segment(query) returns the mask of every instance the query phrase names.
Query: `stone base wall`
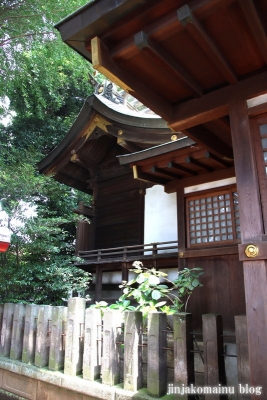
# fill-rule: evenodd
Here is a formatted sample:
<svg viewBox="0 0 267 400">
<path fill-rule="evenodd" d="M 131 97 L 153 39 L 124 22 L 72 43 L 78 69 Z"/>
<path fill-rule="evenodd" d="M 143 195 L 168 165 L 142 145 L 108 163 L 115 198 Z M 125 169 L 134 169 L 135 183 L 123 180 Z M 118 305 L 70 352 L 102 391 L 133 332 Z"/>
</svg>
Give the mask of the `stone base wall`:
<svg viewBox="0 0 267 400">
<path fill-rule="evenodd" d="M 44 368 L 38 368 L 32 365 L 26 365 L 21 362 L 8 359 L 4 357 L 0 357 L 0 388 L 9 392 L 17 395 L 25 399 L 34 400 L 94 400 L 98 399 L 109 400 L 128 400 L 132 399 L 139 400 L 153 400 L 153 398 L 146 393 L 146 389 L 142 389 L 137 392 L 133 392 L 122 389 L 122 385 L 117 385 L 112 387 L 96 382 L 87 381 L 78 376 L 74 377 L 65 375 L 61 372 L 50 371 Z M 174 400 L 174 396 L 171 395 L 162 397 L 162 399 Z"/>
</svg>

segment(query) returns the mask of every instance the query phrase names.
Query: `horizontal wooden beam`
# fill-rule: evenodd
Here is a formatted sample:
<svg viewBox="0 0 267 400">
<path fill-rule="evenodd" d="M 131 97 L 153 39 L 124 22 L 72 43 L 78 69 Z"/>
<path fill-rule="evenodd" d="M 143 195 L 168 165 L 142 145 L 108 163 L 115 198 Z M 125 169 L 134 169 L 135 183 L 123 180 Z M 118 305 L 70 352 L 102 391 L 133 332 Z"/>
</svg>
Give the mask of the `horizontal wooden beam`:
<svg viewBox="0 0 267 400">
<path fill-rule="evenodd" d="M 145 32 L 141 31 L 134 36 L 134 41 L 136 46 L 141 50 L 146 52 L 150 58 L 151 58 L 156 62 L 160 62 L 162 69 L 169 73 L 176 75 L 182 83 L 194 96 L 199 97 L 203 95 L 203 91 L 199 84 L 192 78 L 189 74 L 174 58 L 161 47 L 157 45 L 150 40 L 148 36 Z"/>
<path fill-rule="evenodd" d="M 241 8 L 249 25 L 255 39 L 258 45 L 262 55 L 266 63 L 267 63 L 267 40 L 265 31 L 258 14 L 253 1 L 251 0 L 238 0 Z"/>
<path fill-rule="evenodd" d="M 141 180 L 141 181 L 150 182 L 155 184 L 159 184 L 164 186 L 168 181 L 169 180 L 164 179 L 151 175 L 147 173 L 142 172 L 138 166 L 134 165 L 133 167 L 133 171 L 134 179 Z"/>
<path fill-rule="evenodd" d="M 186 258 L 184 259 L 190 258 L 209 257 L 220 256 L 238 254 L 238 245 L 233 245 L 235 246 L 225 246 L 217 247 L 206 249 L 186 249 L 180 257 L 181 258 Z"/>
<path fill-rule="evenodd" d="M 222 156 L 232 160 L 233 156 L 233 151 L 231 147 L 224 142 L 209 130 L 202 126 L 192 127 L 185 130 L 182 132 L 193 140 L 195 140 L 199 145 L 203 145 L 208 150 L 214 153 L 218 156 Z"/>
<path fill-rule="evenodd" d="M 228 122 L 225 117 L 211 121 L 205 123 L 203 126 L 214 134 L 215 137 L 219 139 L 224 143 L 228 145 L 231 149 L 232 147 L 231 132 L 229 120 Z"/>
<path fill-rule="evenodd" d="M 251 117 L 257 116 L 263 114 L 263 113 L 267 113 L 267 102 L 265 103 L 264 103 L 254 106 L 250 108 L 248 108 L 248 115 Z"/>
<path fill-rule="evenodd" d="M 178 10 L 178 19 L 205 53 L 211 61 L 229 83 L 233 84 L 237 82 L 237 78 L 234 72 L 217 47 L 194 16 L 190 9 L 188 5 L 185 5 Z"/>
<path fill-rule="evenodd" d="M 171 104 L 153 90 L 149 88 L 118 65 L 114 63 L 105 44 L 97 37 L 96 37 L 91 40 L 92 56 L 92 63 L 94 68 L 105 75 L 105 76 L 124 90 L 139 100 L 156 113 L 162 116 L 166 120 L 170 120 L 172 113 L 171 108 Z M 135 89 L 131 89 L 131 85 L 133 85 Z"/>
<path fill-rule="evenodd" d="M 166 129 L 162 133 L 158 131 L 154 133 L 150 130 L 142 129 L 137 128 L 135 129 L 128 129 L 125 127 L 110 125 L 107 128 L 107 132 L 111 135 L 118 138 L 119 137 L 126 141 L 143 144 L 153 145 L 162 144 L 172 141 L 171 140 L 173 133 L 171 130 Z M 180 138 L 187 136 L 180 132 L 175 134 Z"/>
<path fill-rule="evenodd" d="M 173 111 L 173 117 L 169 124 L 172 129 L 176 131 L 180 131 L 200 124 L 220 118 L 229 114 L 229 103 L 243 99 L 248 99 L 263 94 L 267 92 L 267 72 L 263 72 L 239 82 L 234 85 L 228 86 L 214 91 L 200 98 L 192 100 L 176 106 Z"/>
<path fill-rule="evenodd" d="M 232 168 L 224 169 L 207 173 L 202 174 L 192 177 L 185 178 L 180 180 L 170 182 L 165 185 L 165 192 L 167 193 L 171 193 L 176 192 L 178 188 L 184 187 L 188 187 L 196 185 L 220 180 L 230 178 L 235 176 L 235 170 L 233 166 Z"/>
</svg>

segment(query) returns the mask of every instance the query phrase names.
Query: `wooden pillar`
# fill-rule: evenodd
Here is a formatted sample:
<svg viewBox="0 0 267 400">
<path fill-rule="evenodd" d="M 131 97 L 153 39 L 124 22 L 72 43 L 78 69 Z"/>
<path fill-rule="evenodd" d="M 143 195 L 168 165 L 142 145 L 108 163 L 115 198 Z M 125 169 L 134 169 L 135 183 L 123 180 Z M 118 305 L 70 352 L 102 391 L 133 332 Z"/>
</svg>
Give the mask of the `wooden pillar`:
<svg viewBox="0 0 267 400">
<path fill-rule="evenodd" d="M 186 230 L 185 209 L 184 188 L 179 188 L 176 194 L 177 200 L 177 225 L 178 247 L 178 270 L 180 270 L 184 269 L 187 265 L 187 260 L 183 258 L 184 250 L 185 252 L 186 242 Z"/>
<path fill-rule="evenodd" d="M 246 101 L 242 100 L 229 105 L 229 111 L 232 135 L 237 185 L 239 197 L 241 236 L 242 244 L 252 244 L 256 245 L 262 241 L 263 228 L 262 213 L 259 191 L 258 177 L 255 160 L 256 156 L 247 111 Z M 267 327 L 267 266 L 266 259 L 258 259 L 248 258 L 248 260 L 243 262 L 246 304 L 248 339 L 250 370 L 251 374 L 250 379 L 251 386 L 256 387 L 262 387 L 261 396 L 252 395 L 252 399 L 267 399 L 267 356 L 266 349 Z"/>
<path fill-rule="evenodd" d="M 78 221 L 76 231 L 76 237 L 75 254 L 78 255 L 79 251 L 85 251 L 94 249 L 94 229 L 95 221 L 94 223 L 95 218 L 92 211 L 92 214 L 88 212 L 89 207 L 85 206 L 83 202 L 79 202 L 78 209 L 73 211 L 77 213 L 77 214 L 82 215 L 88 218 L 90 218 L 90 223 L 86 220 L 82 220 Z"/>
<path fill-rule="evenodd" d="M 102 270 L 101 265 L 97 265 L 96 267 L 95 282 L 95 301 L 99 301 L 98 302 L 101 300 L 102 290 Z"/>
<path fill-rule="evenodd" d="M 128 281 L 129 270 L 128 269 L 128 263 L 124 262 L 122 264 L 122 281 Z"/>
<path fill-rule="evenodd" d="M 92 250 L 93 248 L 93 223 L 89 223 L 86 221 L 78 221 L 76 231 L 76 237 L 75 254 L 78 255 L 80 250 L 81 251 L 85 251 Z"/>
</svg>

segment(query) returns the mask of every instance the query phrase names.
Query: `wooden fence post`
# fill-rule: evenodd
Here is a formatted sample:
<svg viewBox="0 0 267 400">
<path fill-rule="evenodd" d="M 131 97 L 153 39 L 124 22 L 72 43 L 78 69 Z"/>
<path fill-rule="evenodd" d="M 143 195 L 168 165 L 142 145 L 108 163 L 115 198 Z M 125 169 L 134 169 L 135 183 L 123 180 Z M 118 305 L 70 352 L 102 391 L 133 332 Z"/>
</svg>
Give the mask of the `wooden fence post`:
<svg viewBox="0 0 267 400">
<path fill-rule="evenodd" d="M 83 336 L 85 317 L 85 311 L 86 301 L 84 298 L 74 297 L 68 300 L 68 307 L 67 328 L 65 350 L 65 355 L 64 374 L 70 375 L 74 376 L 82 373 L 83 343 Z"/>
<path fill-rule="evenodd" d="M 64 329 L 67 325 L 67 307 L 63 306 L 52 306 L 51 327 L 51 337 L 49 357 L 49 361 L 48 368 L 52 370 L 56 371 L 60 370 L 64 368 L 64 364 L 65 346 L 64 347 L 65 339 L 65 331 Z"/>
<path fill-rule="evenodd" d="M 14 312 L 13 325 L 11 341 L 10 358 L 14 360 L 21 360 L 22 356 L 23 340 L 24 332 L 25 320 L 25 316 L 26 306 L 23 304 L 15 304 L 14 308 Z"/>
<path fill-rule="evenodd" d="M 167 344 L 166 333 L 165 331 L 167 326 L 166 321 L 166 314 L 161 312 L 150 312 L 148 315 L 148 327 L 147 338 L 148 342 L 147 353 L 147 389 L 149 394 L 155 397 L 161 397 L 166 393 L 167 389 L 167 353 L 166 349 Z"/>
<path fill-rule="evenodd" d="M 192 352 L 193 348 L 193 335 L 189 333 L 193 330 L 192 326 L 193 326 L 192 314 L 180 313 L 182 314 L 173 314 L 173 329 L 174 351 L 174 386 L 179 386 L 184 385 L 184 387 L 188 387 L 190 384 L 194 383 L 194 353 Z M 180 395 L 176 394 L 176 399 L 188 399 L 188 394 Z"/>
<path fill-rule="evenodd" d="M 225 371 L 223 353 L 223 336 L 222 316 L 215 314 L 206 314 L 202 316 L 203 322 L 203 337 L 204 359 L 204 369 L 205 387 L 216 387 L 220 384 L 225 385 Z M 207 394 L 206 399 L 210 400 L 214 400 L 225 399 L 225 395 L 219 394 Z"/>
<path fill-rule="evenodd" d="M 142 334 L 142 312 L 130 311 L 126 311 L 125 314 L 124 340 L 124 389 L 127 390 L 136 391 L 142 387 L 142 347 L 140 346 L 141 342 Z"/>
<path fill-rule="evenodd" d="M 25 323 L 23 343 L 22 360 L 22 362 L 27 363 L 33 363 L 35 357 L 36 337 L 37 321 L 38 317 L 39 305 L 31 304 L 27 304 L 26 306 L 25 319 Z"/>
<path fill-rule="evenodd" d="M 248 343 L 247 326 L 247 322 L 246 315 L 242 315 L 238 316 L 235 316 L 235 321 L 236 343 L 237 356 L 238 378 L 238 383 L 244 387 L 246 384 L 250 386 L 250 371 L 249 360 Z M 238 399 L 247 400 L 252 398 L 249 394 L 243 394 L 238 389 Z"/>
<path fill-rule="evenodd" d="M 101 311 L 100 309 L 93 308 L 89 308 L 86 310 L 85 323 L 85 333 L 84 344 L 83 367 L 83 378 L 87 379 L 92 381 L 100 377 L 101 357 L 101 343 L 102 338 L 101 325 L 102 322 Z"/>
<path fill-rule="evenodd" d="M 103 353 L 102 376 L 102 382 L 110 386 L 113 386 L 119 383 L 120 378 L 119 361 L 119 344 L 116 343 L 122 319 L 122 313 L 118 310 L 108 309 L 104 311 L 103 334 Z"/>
</svg>

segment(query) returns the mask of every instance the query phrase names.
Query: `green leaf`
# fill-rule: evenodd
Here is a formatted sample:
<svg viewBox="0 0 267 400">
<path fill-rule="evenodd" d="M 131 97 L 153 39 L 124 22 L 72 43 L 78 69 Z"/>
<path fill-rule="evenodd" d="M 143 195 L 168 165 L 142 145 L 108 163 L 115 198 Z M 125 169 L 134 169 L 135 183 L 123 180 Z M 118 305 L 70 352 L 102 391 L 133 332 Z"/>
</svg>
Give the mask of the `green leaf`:
<svg viewBox="0 0 267 400">
<path fill-rule="evenodd" d="M 199 286 L 199 280 L 198 279 L 194 279 L 192 282 L 192 286 L 195 287 Z"/>
<path fill-rule="evenodd" d="M 158 290 L 153 290 L 152 293 L 152 298 L 155 300 L 157 300 L 162 297 L 162 295 L 160 291 Z"/>
</svg>

